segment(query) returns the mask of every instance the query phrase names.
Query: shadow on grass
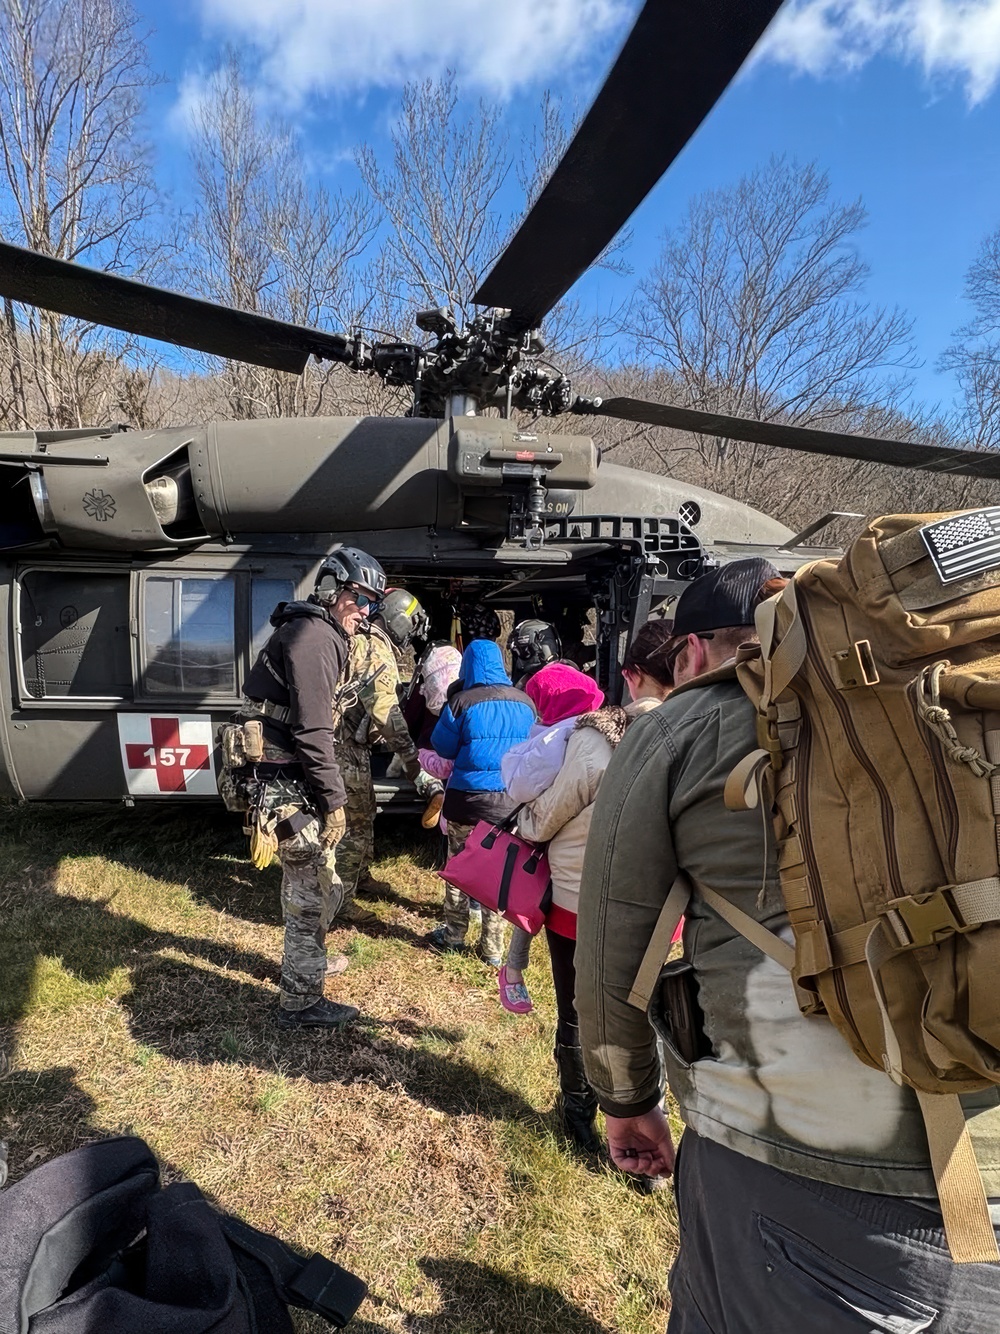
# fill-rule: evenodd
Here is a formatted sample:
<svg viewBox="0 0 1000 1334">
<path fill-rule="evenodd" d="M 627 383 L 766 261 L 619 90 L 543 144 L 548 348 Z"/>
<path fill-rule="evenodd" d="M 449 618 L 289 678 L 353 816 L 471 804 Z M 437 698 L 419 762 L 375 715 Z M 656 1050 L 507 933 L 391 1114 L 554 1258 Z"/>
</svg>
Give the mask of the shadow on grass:
<svg viewBox="0 0 1000 1334">
<path fill-rule="evenodd" d="M 205 1064 L 218 1061 L 244 1064 L 322 1082 L 349 1083 L 371 1081 L 384 1088 L 400 1088 L 424 1105 L 452 1115 L 481 1114 L 497 1119 L 538 1119 L 529 1103 L 468 1063 L 393 1041 L 392 1030 L 365 1021 L 342 1031 L 281 1031 L 275 1024 L 279 970 L 276 960 L 214 940 L 155 930 L 103 903 L 58 892 L 52 887 L 62 856 L 97 854 L 155 876 L 190 883 L 220 840 L 219 827 L 193 819 L 193 812 L 157 812 L 141 821 L 150 843 L 136 837 L 130 816 L 108 818 L 89 812 L 11 808 L 0 850 L 0 919 L 8 925 L 0 937 L 0 1023 L 16 1024 L 31 1006 L 41 959 L 57 958 L 70 977 L 92 985 L 110 981 L 117 970 L 126 969 L 131 989 L 123 1000 L 133 1036 L 173 1059 Z M 393 924 L 379 924 L 372 933 L 411 942 L 415 933 Z M 216 883 L 227 884 L 247 867 L 233 863 Z M 278 878 L 275 872 L 273 894 L 276 910 Z"/>
<path fill-rule="evenodd" d="M 392 1025 L 365 1019 L 339 1030 L 280 1031 L 276 1025 L 276 993 L 245 982 L 159 956 L 146 959 L 133 974 L 133 989 L 123 1002 L 130 1015 L 130 1028 L 135 1040 L 153 1047 L 171 1059 L 206 1064 L 218 1062 L 247 1065 L 321 1083 L 370 1083 L 387 1090 L 398 1088 L 427 1107 L 452 1115 L 480 1114 L 496 1119 L 540 1120 L 530 1104 L 482 1071 L 453 1056 L 445 1057 L 392 1041 Z M 449 1031 L 448 1040 L 458 1041 L 462 1034 Z"/>
<path fill-rule="evenodd" d="M 4 830 L 0 856 L 17 858 L 24 851 L 39 869 L 55 870 L 61 857 L 94 855 L 149 876 L 185 885 L 196 902 L 250 922 L 280 926 L 280 869 L 276 864 L 262 874 L 250 865 L 240 819 L 214 804 L 144 803 L 127 812 L 118 808 L 78 806 L 19 806 L 12 803 L 3 806 Z M 434 865 L 434 839 L 422 830 L 416 817 L 386 816 L 379 819 L 376 829 L 378 858 L 407 855 L 424 870 Z M 397 895 L 391 887 L 378 880 L 370 885 L 371 896 L 423 915 L 437 916 L 437 909 Z M 39 863 L 38 848 L 45 848 L 45 859 Z"/>
<path fill-rule="evenodd" d="M 38 961 L 46 957 L 58 957 L 66 973 L 88 984 L 107 982 L 118 968 L 127 968 L 136 986 L 148 961 L 164 950 L 174 950 L 224 969 L 237 969 L 265 982 L 278 983 L 278 965 L 264 956 L 215 941 L 154 930 L 128 916 L 110 911 L 104 904 L 59 893 L 31 879 L 17 888 L 0 889 L 0 915 L 8 926 L 0 938 L 0 974 L 4 979 L 0 995 L 0 1022 L 13 1025 L 24 1016 L 32 1001 Z"/>
<path fill-rule="evenodd" d="M 92 1123 L 97 1104 L 76 1082 L 76 1070 L 71 1067 L 57 1067 L 41 1070 L 10 1070 L 0 1061 L 0 1135 L 9 1142 L 9 1163 L 11 1184 L 41 1160 L 31 1158 L 37 1153 L 43 1153 L 45 1162 L 99 1136 Z"/>
<path fill-rule="evenodd" d="M 373 881 L 359 888 L 359 897 L 377 902 L 383 902 L 402 909 L 412 915 L 423 917 L 438 923 L 441 919 L 442 908 L 440 904 L 432 904 L 409 898 L 392 889 L 386 882 Z"/>
<path fill-rule="evenodd" d="M 442 1310 L 431 1317 L 413 1317 L 406 1327 L 413 1334 L 495 1334 L 499 1331 L 522 1331 L 529 1334 L 612 1334 L 611 1330 L 568 1301 L 551 1286 L 521 1281 L 488 1266 L 459 1260 L 427 1258 L 419 1262 L 420 1268 L 437 1285 L 442 1301 Z"/>
<path fill-rule="evenodd" d="M 133 1036 L 172 1059 L 206 1064 L 221 1061 L 255 1066 L 321 1082 L 352 1083 L 370 1081 L 385 1089 L 399 1087 L 427 1106 L 454 1115 L 477 1113 L 503 1119 L 536 1116 L 529 1104 L 472 1066 L 391 1042 L 380 1026 L 365 1022 L 340 1031 L 283 1032 L 275 1026 L 277 991 L 199 966 L 201 961 L 277 985 L 277 966 L 269 959 L 210 940 L 154 931 L 97 903 L 79 900 L 32 883 L 23 890 L 0 893 L 0 913 L 12 926 L 0 942 L 0 972 L 4 977 L 0 1017 L 12 1025 L 23 1016 L 31 1002 L 38 956 L 58 956 L 68 974 L 90 984 L 108 980 L 119 967 L 128 969 L 131 989 L 123 1001 Z M 186 961 L 162 956 L 165 949 L 188 957 Z"/>
</svg>

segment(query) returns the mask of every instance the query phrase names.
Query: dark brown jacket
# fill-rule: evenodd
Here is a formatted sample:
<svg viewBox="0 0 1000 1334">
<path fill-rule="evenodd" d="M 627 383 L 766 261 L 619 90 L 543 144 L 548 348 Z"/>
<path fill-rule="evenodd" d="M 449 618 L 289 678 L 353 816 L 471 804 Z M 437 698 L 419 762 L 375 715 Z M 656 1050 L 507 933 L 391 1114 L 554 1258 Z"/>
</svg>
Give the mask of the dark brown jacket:
<svg viewBox="0 0 1000 1334">
<path fill-rule="evenodd" d="M 291 718 L 286 725 L 269 718 L 265 723 L 265 733 L 271 742 L 289 751 L 299 760 L 320 811 L 326 813 L 346 804 L 346 792 L 335 757 L 333 701 L 347 664 L 350 638 L 324 607 L 311 602 L 281 603 L 270 619 L 275 628 L 244 683 L 244 694 L 255 701 L 268 700 L 291 709 Z"/>
</svg>

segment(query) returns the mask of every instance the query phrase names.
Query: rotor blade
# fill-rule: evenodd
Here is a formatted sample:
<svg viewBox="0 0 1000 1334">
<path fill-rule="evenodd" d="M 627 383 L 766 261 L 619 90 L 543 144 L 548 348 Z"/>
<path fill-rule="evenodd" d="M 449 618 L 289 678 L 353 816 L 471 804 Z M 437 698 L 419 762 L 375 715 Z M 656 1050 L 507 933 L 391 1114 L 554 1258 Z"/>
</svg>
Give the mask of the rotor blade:
<svg viewBox="0 0 1000 1334">
<path fill-rule="evenodd" d="M 344 335 L 326 333 L 198 299 L 0 242 L 0 296 L 53 312 L 206 353 L 284 371 L 301 374 L 311 354 L 337 361 L 350 360 L 352 343 Z"/>
<path fill-rule="evenodd" d="M 624 397 L 610 399 L 576 400 L 573 412 L 605 416 L 724 438 L 768 445 L 819 455 L 982 478 L 1000 478 L 1000 452 L 940 447 L 767 422 L 760 422 Z"/>
<path fill-rule="evenodd" d="M 780 5 L 780 0 L 647 0 L 601 90 L 553 174 L 473 299 L 479 304 L 510 309 L 517 328 L 535 328 L 614 237 L 688 142 L 749 54 Z"/>
</svg>

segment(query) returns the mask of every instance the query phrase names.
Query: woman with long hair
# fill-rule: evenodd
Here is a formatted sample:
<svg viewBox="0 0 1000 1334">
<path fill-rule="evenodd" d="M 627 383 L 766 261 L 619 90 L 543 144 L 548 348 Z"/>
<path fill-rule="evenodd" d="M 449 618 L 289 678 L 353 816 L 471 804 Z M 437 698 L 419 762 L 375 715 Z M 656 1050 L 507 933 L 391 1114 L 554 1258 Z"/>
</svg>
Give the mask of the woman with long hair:
<svg viewBox="0 0 1000 1334">
<path fill-rule="evenodd" d="M 545 927 L 557 1006 L 557 1027 L 554 1053 L 560 1086 L 560 1108 L 566 1133 L 577 1147 L 587 1153 L 598 1153 L 600 1144 L 594 1127 L 598 1101 L 585 1076 L 575 1002 L 575 950 L 577 910 L 583 863 L 594 802 L 603 774 L 630 721 L 660 704 L 669 690 L 669 679 L 662 661 L 662 651 L 670 635 L 664 622 L 652 622 L 640 631 L 625 663 L 626 681 L 634 698 L 626 707 L 605 706 L 578 716 L 566 742 L 564 757 L 549 786 L 521 810 L 518 827 L 522 837 L 547 845 L 554 897 Z M 593 689 L 593 681 L 561 663 L 543 668 L 528 684 L 537 691 L 545 686 L 546 673 L 560 672 L 564 689 Z"/>
</svg>

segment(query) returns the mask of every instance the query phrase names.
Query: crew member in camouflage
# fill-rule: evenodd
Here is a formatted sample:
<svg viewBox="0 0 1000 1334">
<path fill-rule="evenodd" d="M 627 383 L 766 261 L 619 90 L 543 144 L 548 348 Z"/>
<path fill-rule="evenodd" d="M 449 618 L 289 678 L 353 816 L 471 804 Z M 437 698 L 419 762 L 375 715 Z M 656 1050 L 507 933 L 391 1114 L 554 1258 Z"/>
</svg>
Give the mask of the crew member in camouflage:
<svg viewBox="0 0 1000 1334">
<path fill-rule="evenodd" d="M 371 771 L 371 743 L 381 739 L 399 759 L 405 772 L 427 803 L 422 823 L 428 828 L 437 822 L 443 802 L 443 784 L 421 771 L 416 747 L 398 702 L 399 676 L 395 648 L 404 649 L 414 638 L 425 638 L 429 619 L 417 599 L 401 588 L 388 591 L 379 616 L 351 642 L 348 679 L 333 705 L 337 727 L 336 756 L 347 793 L 346 817 L 347 831 L 338 848 L 337 860 L 343 885 L 343 904 L 338 915 L 344 920 L 358 924 L 377 920 L 376 915 L 354 902 L 358 885 L 373 859 L 376 803 Z"/>
<path fill-rule="evenodd" d="M 280 604 L 271 618 L 274 630 L 244 683 L 244 704 L 239 720 L 260 718 L 263 724 L 264 762 L 248 787 L 250 823 L 275 838 L 282 869 L 281 900 L 285 926 L 278 1025 L 284 1028 L 336 1026 L 358 1017 L 356 1007 L 332 1003 L 322 995 L 328 970 L 325 937 L 344 895 L 334 852 L 345 831 L 346 793 L 335 755 L 335 725 L 331 707 L 348 672 L 350 645 L 359 627 L 376 611 L 385 590 L 385 573 L 375 559 L 355 548 L 339 547 L 321 565 L 315 591 L 307 601 Z"/>
<path fill-rule="evenodd" d="M 325 938 L 343 902 L 343 887 L 338 865 L 340 844 L 323 846 L 321 820 L 312 817 L 301 829 L 278 841 L 277 855 L 282 867 L 281 904 L 284 923 L 284 945 L 280 985 L 282 1011 L 305 1011 L 322 996 L 328 965 Z M 305 785 L 295 779 L 279 778 L 268 782 L 261 807 L 276 821 L 279 834 L 285 821 L 309 811 L 312 799 Z M 291 763 L 294 756 L 265 741 L 265 761 Z M 244 707 L 244 716 L 252 716 L 252 705 Z M 334 971 L 341 971 L 335 956 Z"/>
</svg>

